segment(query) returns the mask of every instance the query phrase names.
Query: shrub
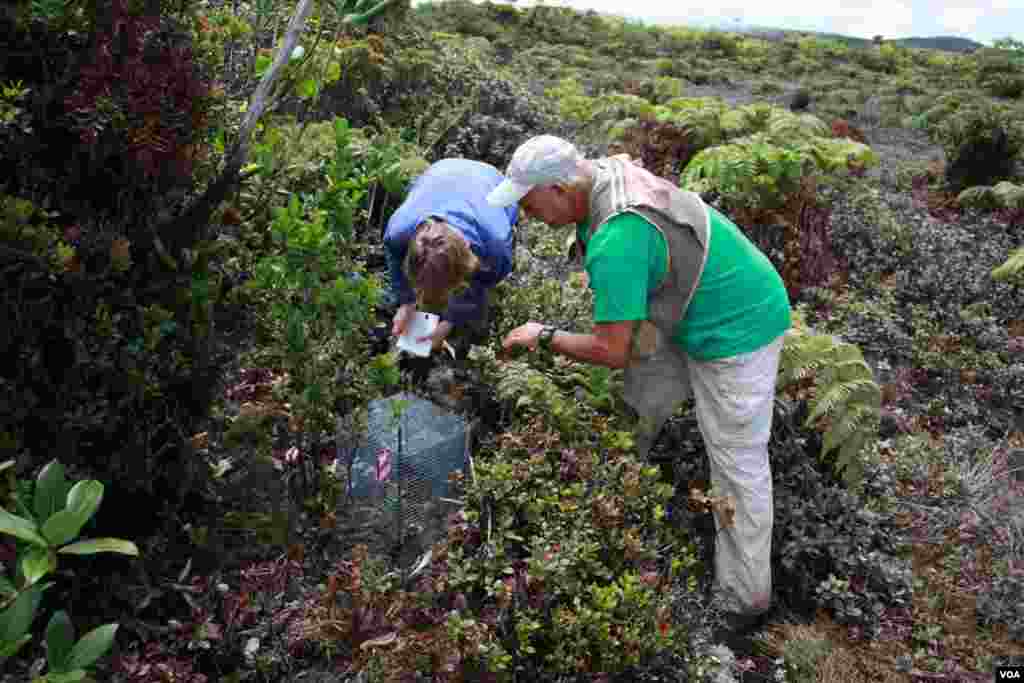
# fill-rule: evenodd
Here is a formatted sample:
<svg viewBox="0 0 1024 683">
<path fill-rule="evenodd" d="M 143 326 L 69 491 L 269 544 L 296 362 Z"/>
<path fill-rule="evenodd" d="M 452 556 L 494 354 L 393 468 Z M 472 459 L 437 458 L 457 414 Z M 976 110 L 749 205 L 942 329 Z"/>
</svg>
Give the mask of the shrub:
<svg viewBox="0 0 1024 683">
<path fill-rule="evenodd" d="M 981 85 L 991 96 L 1016 99 L 1024 95 L 1024 76 L 1018 75 L 1002 74 L 998 74 L 984 81 Z"/>
<path fill-rule="evenodd" d="M 642 160 L 644 168 L 661 177 L 677 182 L 679 175 L 689 162 L 696 150 L 691 140 L 691 136 L 687 130 L 669 123 L 662 123 L 649 119 L 643 119 L 625 129 L 621 139 L 621 148 L 631 156 Z"/>
<path fill-rule="evenodd" d="M 969 186 L 990 185 L 1013 175 L 1017 157 L 1023 143 L 1016 130 L 1009 126 L 1006 118 L 989 105 L 979 105 L 957 113 L 942 123 L 937 134 L 943 146 L 947 162 L 945 178 L 952 192 L 958 192 Z"/>
<path fill-rule="evenodd" d="M 780 361 L 779 382 L 780 390 L 798 398 L 806 391 L 808 410 L 805 427 L 815 427 L 823 433 L 820 456 L 823 462 L 835 450 L 835 474 L 842 476 L 848 487 L 857 487 L 862 483 L 865 465 L 863 452 L 877 434 L 881 404 L 880 389 L 857 346 L 839 341 L 830 335 L 811 333 L 799 320 L 787 334 Z"/>
<path fill-rule="evenodd" d="M 623 672 L 658 654 L 685 652 L 686 634 L 673 622 L 671 585 L 696 586 L 685 580 L 697 563 L 691 546 L 667 520 L 666 506 L 673 487 L 658 482 L 658 469 L 642 465 L 630 454 L 633 440 L 606 421 L 600 429 L 586 428 L 589 411 L 558 387 L 565 370 L 575 364 L 566 360 L 545 372 L 518 362 L 498 364 L 488 348 L 473 353 L 489 384 L 502 387 L 506 399 L 514 401 L 517 418 L 511 430 L 480 445 L 468 477 L 453 477 L 465 497 L 465 509 L 451 516 L 447 539 L 440 542 L 403 587 L 361 548 L 330 579 L 321 600 L 307 608 L 303 628 L 296 633 L 295 645 L 314 641 L 356 665 L 376 667 L 386 681 L 417 672 L 432 674 L 445 669 L 451 680 L 479 680 L 485 670 L 503 680 L 513 668 L 532 678 L 546 673 L 591 674 Z M 605 385 L 601 378 L 589 379 L 592 390 Z M 657 551 L 673 543 L 671 556 Z"/>
<path fill-rule="evenodd" d="M 1016 250 L 1010 254 L 1008 260 L 991 272 L 992 278 L 998 281 L 1004 281 L 1015 282 L 1024 286 L 1024 248 Z"/>
<path fill-rule="evenodd" d="M 676 126 L 687 129 L 694 143 L 695 149 L 703 149 L 717 144 L 723 140 L 724 136 L 721 123 L 721 117 L 728 109 L 728 105 L 719 98 L 709 97 L 694 98 L 683 97 L 672 99 L 655 109 L 655 119 L 663 123 L 671 123 Z"/>
<path fill-rule="evenodd" d="M 910 607 L 912 574 L 910 559 L 903 559 L 907 548 L 893 514 L 868 511 L 864 498 L 837 484 L 831 467 L 812 463 L 801 444 L 793 421 L 802 421 L 805 409 L 796 404 L 776 411 L 772 449 L 773 493 L 776 513 L 772 549 L 775 584 L 786 601 L 810 615 L 819 606 L 831 611 L 838 622 L 857 627 L 867 638 L 876 636 L 887 611 Z M 890 493 L 896 479 L 890 471 L 870 463 L 865 473 L 865 494 L 873 496 Z"/>
<path fill-rule="evenodd" d="M 810 105 L 811 99 L 810 93 L 805 90 L 801 89 L 794 93 L 790 100 L 789 106 L 792 111 L 801 111 L 805 109 Z"/>
<path fill-rule="evenodd" d="M 1014 51 L 995 48 L 983 48 L 976 51 L 972 56 L 977 69 L 978 82 L 982 83 L 996 76 L 1003 75 L 1016 75 L 1020 73 L 1022 62 L 1015 56 Z"/>
<path fill-rule="evenodd" d="M 489 163 L 504 170 L 517 146 L 530 137 L 549 131 L 551 124 L 551 115 L 545 105 L 511 81 L 496 76 L 479 80 L 475 97 L 470 97 L 459 116 L 453 117 L 447 129 L 433 142 L 428 157 L 432 160 L 448 157 L 466 157 Z"/>
<path fill-rule="evenodd" d="M 117 210 L 114 196 L 132 196 L 132 205 L 120 208 L 131 239 L 135 239 L 133 231 L 138 218 L 152 210 L 142 193 L 164 194 L 175 188 L 186 187 L 191 182 L 197 144 L 207 135 L 210 109 L 212 102 L 210 85 L 187 39 L 181 40 L 168 19 L 130 13 L 127 0 L 114 0 L 103 10 L 107 16 L 97 17 L 96 41 L 85 57 L 73 85 L 62 100 L 70 129 L 78 135 L 80 145 L 61 156 L 57 169 L 74 171 L 66 181 L 70 192 L 95 209 Z"/>
<path fill-rule="evenodd" d="M 773 81 L 763 81 L 756 85 L 753 92 L 760 95 L 778 95 L 784 92 L 785 90 L 783 86 Z"/>
<path fill-rule="evenodd" d="M 1019 572 L 1003 576 L 996 576 L 990 589 L 979 593 L 977 608 L 980 623 L 987 625 L 1002 624 L 1007 626 L 1010 638 L 1018 642 L 1024 642 L 1024 604 L 1020 600 L 1020 595 L 1024 594 L 1024 582 Z"/>
<path fill-rule="evenodd" d="M 42 582 L 51 574 L 56 574 L 59 556 L 113 553 L 138 556 L 138 549 L 133 542 L 112 538 L 76 540 L 83 528 L 95 514 L 102 500 L 104 488 L 100 482 L 93 480 L 71 482 L 66 479 L 64 466 L 54 459 L 40 471 L 34 484 L 26 487 L 15 480 L 0 512 L 0 532 L 16 539 L 17 558 L 11 562 L 12 577 L 0 576 L 0 662 L 13 655 L 32 639 L 29 633 L 44 591 L 55 585 L 53 581 Z M 118 624 L 112 623 L 97 627 L 76 641 L 74 628 L 66 611 L 60 610 L 53 613 L 45 631 L 48 670 L 47 680 L 84 680 L 89 667 L 111 647 Z M 6 461 L 0 468 L 13 473 L 14 461 Z"/>
<path fill-rule="evenodd" d="M 707 33 L 701 43 L 701 49 L 715 54 L 730 58 L 736 57 L 739 52 L 739 41 L 735 36 L 723 33 Z"/>
</svg>

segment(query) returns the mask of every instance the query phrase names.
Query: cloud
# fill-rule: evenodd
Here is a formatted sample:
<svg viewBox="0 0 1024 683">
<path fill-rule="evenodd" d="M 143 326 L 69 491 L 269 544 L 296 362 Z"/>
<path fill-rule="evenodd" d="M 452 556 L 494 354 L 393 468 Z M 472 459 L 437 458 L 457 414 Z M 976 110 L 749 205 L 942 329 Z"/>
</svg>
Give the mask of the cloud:
<svg viewBox="0 0 1024 683">
<path fill-rule="evenodd" d="M 937 20 L 940 26 L 951 32 L 961 34 L 968 34 L 973 32 L 976 28 L 978 21 L 985 13 L 985 9 L 977 7 L 964 7 L 950 7 L 946 8 L 938 15 Z"/>
<path fill-rule="evenodd" d="M 897 37 L 911 35 L 914 30 L 914 11 L 908 4 L 895 3 L 888 6 L 887 11 L 884 15 L 871 11 L 855 13 L 848 13 L 835 19 L 832 30 L 836 32 L 851 36 L 868 38 L 878 34 L 884 37 Z"/>
</svg>

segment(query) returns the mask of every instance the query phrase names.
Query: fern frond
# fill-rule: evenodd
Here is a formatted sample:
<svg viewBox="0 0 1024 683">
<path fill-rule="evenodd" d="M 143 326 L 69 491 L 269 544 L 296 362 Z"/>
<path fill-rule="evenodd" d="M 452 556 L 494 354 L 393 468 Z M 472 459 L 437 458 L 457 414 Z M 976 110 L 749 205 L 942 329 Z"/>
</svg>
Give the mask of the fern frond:
<svg viewBox="0 0 1024 683">
<path fill-rule="evenodd" d="M 813 335 L 805 333 L 799 333 L 786 336 L 784 341 L 780 363 L 781 374 L 780 379 L 780 384 L 787 384 L 794 381 L 800 381 L 817 374 L 828 359 L 834 344 L 830 337 L 826 335 Z"/>
<path fill-rule="evenodd" d="M 862 449 L 876 433 L 881 403 L 881 392 L 871 370 L 858 347 L 829 335 L 813 333 L 800 326 L 789 331 L 784 341 L 780 359 L 779 384 L 783 391 L 789 383 L 805 381 L 809 376 L 814 378 L 813 396 L 808 402 L 809 414 L 804 423 L 804 427 L 813 427 L 821 418 L 829 417 L 830 426 L 823 436 L 819 457 L 823 459 L 838 449 L 834 466 L 848 484 L 855 485 L 862 481 L 864 464 L 859 457 Z"/>
<path fill-rule="evenodd" d="M 863 432 L 857 432 L 845 443 L 836 460 L 836 466 L 847 486 L 855 489 L 863 480 L 865 466 L 863 461 L 857 457 L 861 450 L 867 443 L 868 435 Z"/>
<path fill-rule="evenodd" d="M 818 395 L 814 401 L 811 413 L 807 419 L 806 426 L 812 426 L 818 418 L 834 412 L 837 406 L 849 402 L 851 397 L 858 391 L 870 392 L 873 384 L 877 390 L 877 386 L 872 379 L 861 379 L 850 382 L 833 384 L 827 387 L 825 392 Z"/>
<path fill-rule="evenodd" d="M 1008 260 L 998 267 L 994 269 L 991 273 L 993 279 L 999 281 L 1015 282 L 1020 284 L 1024 284 L 1024 248 L 1020 248 L 1010 254 Z"/>
<path fill-rule="evenodd" d="M 851 402 L 851 404 L 838 423 L 833 425 L 824 435 L 822 443 L 822 454 L 826 455 L 837 447 L 845 442 L 856 432 L 862 429 L 869 429 L 877 419 L 877 409 L 869 404 L 855 403 Z"/>
</svg>

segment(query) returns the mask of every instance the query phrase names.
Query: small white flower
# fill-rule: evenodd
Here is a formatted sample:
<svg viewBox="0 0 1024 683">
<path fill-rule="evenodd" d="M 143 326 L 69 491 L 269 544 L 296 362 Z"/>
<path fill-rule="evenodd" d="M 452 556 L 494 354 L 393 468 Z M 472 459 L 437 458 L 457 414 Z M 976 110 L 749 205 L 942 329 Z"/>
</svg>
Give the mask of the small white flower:
<svg viewBox="0 0 1024 683">
<path fill-rule="evenodd" d="M 303 45 L 298 45 L 292 51 L 290 59 L 294 61 L 302 58 L 305 52 Z"/>
</svg>

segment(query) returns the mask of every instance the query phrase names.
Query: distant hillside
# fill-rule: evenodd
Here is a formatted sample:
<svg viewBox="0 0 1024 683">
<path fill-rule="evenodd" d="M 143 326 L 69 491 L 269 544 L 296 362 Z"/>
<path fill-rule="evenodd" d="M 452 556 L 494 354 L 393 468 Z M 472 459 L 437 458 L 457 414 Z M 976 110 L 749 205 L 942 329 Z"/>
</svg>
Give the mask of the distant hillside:
<svg viewBox="0 0 1024 683">
<path fill-rule="evenodd" d="M 914 37 L 885 41 L 901 47 L 925 49 L 934 49 L 953 52 L 969 53 L 983 47 L 981 43 L 965 38 L 949 36 L 937 37 Z M 803 31 L 795 31 L 773 28 L 751 27 L 740 32 L 755 34 L 769 40 L 781 40 L 788 36 L 800 34 L 812 35 L 818 38 L 838 41 L 853 47 L 864 47 L 872 44 L 871 40 L 838 34 Z"/>
<path fill-rule="evenodd" d="M 899 46 L 903 47 L 935 49 L 953 52 L 960 52 L 969 53 L 985 46 L 973 40 L 958 37 L 946 36 L 941 37 L 919 38 L 909 38 L 896 40 L 892 42 Z"/>
</svg>

